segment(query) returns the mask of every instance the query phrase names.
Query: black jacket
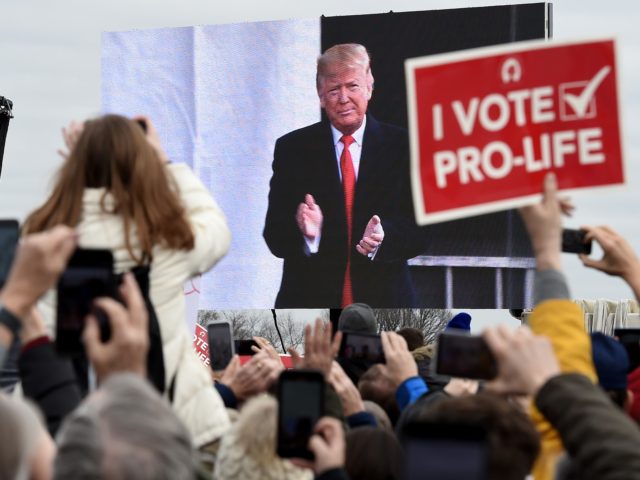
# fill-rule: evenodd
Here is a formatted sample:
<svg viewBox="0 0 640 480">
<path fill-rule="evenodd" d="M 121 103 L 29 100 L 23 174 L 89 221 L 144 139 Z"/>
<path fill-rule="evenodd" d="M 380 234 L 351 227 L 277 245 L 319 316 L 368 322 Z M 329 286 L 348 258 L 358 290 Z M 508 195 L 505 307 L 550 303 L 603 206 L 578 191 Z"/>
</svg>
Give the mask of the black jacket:
<svg viewBox="0 0 640 480">
<path fill-rule="evenodd" d="M 602 391 L 587 378 L 578 374 L 563 374 L 550 379 L 540 390 L 535 399 L 536 406 L 558 432 L 571 459 L 573 472 L 571 477 L 585 480 L 629 480 L 640 479 L 640 430 Z"/>
<path fill-rule="evenodd" d="M 340 307 L 345 268 L 349 250 L 351 258 L 351 276 L 354 302 L 363 302 L 376 307 L 412 307 L 416 302 L 406 260 L 418 254 L 420 249 L 414 217 L 409 178 L 408 136 L 405 129 L 377 122 L 370 114 L 367 119 L 353 205 L 352 246 L 348 248 L 345 201 L 329 122 L 321 122 L 292 132 L 277 140 L 274 153 L 273 174 L 270 185 L 269 203 L 263 235 L 269 248 L 274 255 L 284 259 L 282 280 L 276 302 L 276 308 L 293 307 Z M 318 254 L 305 255 L 305 243 L 295 219 L 297 209 L 307 193 L 313 195 L 323 214 L 323 224 Z M 373 260 L 357 253 L 355 246 L 364 232 L 367 223 L 375 213 L 381 218 L 385 235 L 384 240 Z"/>
<path fill-rule="evenodd" d="M 43 340 L 23 351 L 18 360 L 18 366 L 24 394 L 38 405 L 44 414 L 49 432 L 54 437 L 66 415 L 70 413 L 80 404 L 82 397 L 73 366 L 70 361 L 58 356 L 52 343 L 47 339 Z"/>
</svg>

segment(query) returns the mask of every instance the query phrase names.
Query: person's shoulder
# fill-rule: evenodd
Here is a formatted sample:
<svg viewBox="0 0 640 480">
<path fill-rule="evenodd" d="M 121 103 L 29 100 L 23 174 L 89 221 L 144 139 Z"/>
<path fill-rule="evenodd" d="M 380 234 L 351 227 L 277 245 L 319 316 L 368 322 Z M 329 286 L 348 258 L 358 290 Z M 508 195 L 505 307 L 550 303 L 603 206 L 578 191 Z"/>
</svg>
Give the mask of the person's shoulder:
<svg viewBox="0 0 640 480">
<path fill-rule="evenodd" d="M 368 117 L 365 133 L 365 139 L 370 138 L 371 139 L 380 146 L 385 145 L 392 146 L 392 148 L 408 148 L 409 137 L 407 129 L 399 126 L 379 121 L 372 117 Z"/>
<path fill-rule="evenodd" d="M 324 135 L 329 131 L 329 125 L 325 122 L 317 122 L 317 123 L 294 130 L 280 137 L 277 141 L 280 143 L 301 142 L 308 141 L 311 139 L 316 139 Z"/>
<path fill-rule="evenodd" d="M 373 130 L 378 132 L 394 136 L 408 137 L 408 131 L 406 128 L 396 125 L 380 121 L 379 121 L 371 116 L 369 116 L 367 120 L 367 126 Z"/>
</svg>

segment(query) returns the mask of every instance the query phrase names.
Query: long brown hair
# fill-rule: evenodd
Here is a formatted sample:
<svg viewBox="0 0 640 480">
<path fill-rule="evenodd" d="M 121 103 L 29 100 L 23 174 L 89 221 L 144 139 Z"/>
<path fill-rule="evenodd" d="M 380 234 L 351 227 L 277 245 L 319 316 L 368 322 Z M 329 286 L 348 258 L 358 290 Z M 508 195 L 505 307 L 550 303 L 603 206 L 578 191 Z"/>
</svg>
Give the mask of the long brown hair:
<svg viewBox="0 0 640 480">
<path fill-rule="evenodd" d="M 42 206 L 29 215 L 23 228 L 24 233 L 40 232 L 59 224 L 75 227 L 79 223 L 82 212 L 83 195 L 85 188 L 106 188 L 100 204 L 103 211 L 121 216 L 124 224 L 125 242 L 128 252 L 136 262 L 141 263 L 152 259 L 152 247 L 160 244 L 170 249 L 189 250 L 194 247 L 194 235 L 173 181 L 167 174 L 156 152 L 146 139 L 143 130 L 131 120 L 118 115 L 107 115 L 85 122 L 84 129 L 59 172 L 51 195 Z M 131 244 L 130 233 L 132 223 L 135 224 L 137 238 L 142 248 L 142 257 L 136 256 Z M 112 208 L 107 208 L 105 200 L 109 193 L 114 200 Z"/>
</svg>

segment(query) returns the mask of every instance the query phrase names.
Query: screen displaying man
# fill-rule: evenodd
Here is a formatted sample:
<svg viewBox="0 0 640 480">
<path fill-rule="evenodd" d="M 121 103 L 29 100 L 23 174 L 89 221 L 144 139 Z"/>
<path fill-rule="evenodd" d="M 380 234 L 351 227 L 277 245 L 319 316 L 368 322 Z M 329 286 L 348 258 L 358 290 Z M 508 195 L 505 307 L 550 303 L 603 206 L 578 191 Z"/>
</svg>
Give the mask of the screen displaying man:
<svg viewBox="0 0 640 480">
<path fill-rule="evenodd" d="M 367 48 L 358 44 L 340 44 L 330 48 L 318 58 L 316 85 L 320 103 L 327 117 L 323 121 L 292 132 L 278 139 L 275 146 L 269 203 L 263 235 L 271 252 L 284 260 L 282 280 L 275 307 L 338 307 L 360 301 L 377 307 L 413 307 L 416 301 L 406 260 L 419 253 L 409 180 L 408 135 L 405 129 L 379 122 L 366 111 L 372 95 L 374 82 Z"/>
</svg>

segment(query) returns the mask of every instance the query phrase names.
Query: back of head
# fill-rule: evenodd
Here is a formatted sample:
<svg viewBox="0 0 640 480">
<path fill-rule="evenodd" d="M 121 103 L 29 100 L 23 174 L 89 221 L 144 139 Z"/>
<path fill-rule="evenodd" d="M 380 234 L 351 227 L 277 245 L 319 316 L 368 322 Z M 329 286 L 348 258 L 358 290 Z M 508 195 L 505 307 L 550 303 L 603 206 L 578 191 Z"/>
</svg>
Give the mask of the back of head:
<svg viewBox="0 0 640 480">
<path fill-rule="evenodd" d="M 338 329 L 342 331 L 349 331 L 363 333 L 376 333 L 378 328 L 377 323 L 373 309 L 369 305 L 362 303 L 353 303 L 344 308 L 341 313 L 338 322 Z"/>
<path fill-rule="evenodd" d="M 627 389 L 628 383 L 627 374 L 629 367 L 629 357 L 623 345 L 613 338 L 598 332 L 591 333 L 593 362 L 598 376 L 600 386 L 609 396 L 615 404 L 622 408 L 624 407 L 627 397 Z"/>
<path fill-rule="evenodd" d="M 236 422 L 223 438 L 220 447 L 215 467 L 214 478 L 221 480 L 232 480 L 239 479 L 250 480 L 254 479 L 275 480 L 311 480 L 312 476 L 311 471 L 296 467 L 290 461 L 280 458 L 276 453 L 276 447 L 278 404 L 276 399 L 267 395 L 260 395 L 251 399 L 244 405 Z"/>
<path fill-rule="evenodd" d="M 31 478 L 31 458 L 34 453 L 38 439 L 38 435 L 42 432 L 42 427 L 39 422 L 36 412 L 27 404 L 19 400 L 0 394 L 0 480 L 26 480 Z"/>
<path fill-rule="evenodd" d="M 346 439 L 346 457 L 345 468 L 351 480 L 387 480 L 400 479 L 404 462 L 402 449 L 395 435 L 386 431 L 373 427 L 361 427 L 348 432 Z"/>
<path fill-rule="evenodd" d="M 406 340 L 409 351 L 413 351 L 419 348 L 424 346 L 424 333 L 420 330 L 416 328 L 410 327 L 405 327 L 398 330 L 397 334 L 401 336 Z"/>
<path fill-rule="evenodd" d="M 87 120 L 81 133 L 60 170 L 52 192 L 46 202 L 26 219 L 23 233 L 41 232 L 59 224 L 75 227 L 81 218 L 85 189 L 102 188 L 111 195 L 108 202 L 105 195 L 100 201 L 103 211 L 120 215 L 123 219 L 127 244 L 130 253 L 135 260 L 142 261 L 132 250 L 129 237 L 133 224 L 144 254 L 149 258 L 153 245 L 162 244 L 175 249 L 192 249 L 194 244 L 193 234 L 175 187 L 167 174 L 158 154 L 147 140 L 141 127 L 128 118 L 117 115 L 105 115 L 95 119 Z"/>
<path fill-rule="evenodd" d="M 386 413 L 393 424 L 397 421 L 400 411 L 396 401 L 395 394 L 396 388 L 386 373 L 385 366 L 381 364 L 376 364 L 367 370 L 360 378 L 357 386 L 363 400 L 369 400 L 379 405 Z"/>
<path fill-rule="evenodd" d="M 478 427 L 486 430 L 489 455 L 487 478 L 505 480 L 523 480 L 530 472 L 540 449 L 540 438 L 534 426 L 526 414 L 503 398 L 484 393 L 472 396 L 451 398 L 435 403 L 423 402 L 414 404 L 410 419 L 411 422 L 425 422 L 456 426 Z M 402 438 L 404 432 L 400 430 L 399 434 Z"/>
<path fill-rule="evenodd" d="M 166 403 L 145 380 L 130 374 L 121 374 L 112 376 L 66 419 L 58 435 L 58 455 L 55 462 L 54 479 L 133 479 L 138 480 L 193 479 L 192 449 L 189 433 Z"/>
<path fill-rule="evenodd" d="M 317 74 L 316 79 L 317 89 L 320 90 L 323 81 L 334 67 L 339 66 L 343 68 L 362 69 L 367 75 L 367 81 L 373 86 L 373 78 L 370 65 L 370 55 L 364 45 L 353 43 L 335 45 L 326 50 L 318 59 L 317 64 Z"/>
<path fill-rule="evenodd" d="M 363 403 L 366 411 L 373 415 L 379 428 L 386 431 L 390 433 L 394 433 L 393 425 L 388 415 L 382 407 L 378 404 L 370 400 L 364 400 Z"/>
</svg>

